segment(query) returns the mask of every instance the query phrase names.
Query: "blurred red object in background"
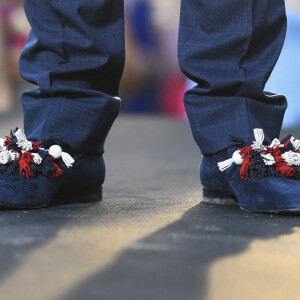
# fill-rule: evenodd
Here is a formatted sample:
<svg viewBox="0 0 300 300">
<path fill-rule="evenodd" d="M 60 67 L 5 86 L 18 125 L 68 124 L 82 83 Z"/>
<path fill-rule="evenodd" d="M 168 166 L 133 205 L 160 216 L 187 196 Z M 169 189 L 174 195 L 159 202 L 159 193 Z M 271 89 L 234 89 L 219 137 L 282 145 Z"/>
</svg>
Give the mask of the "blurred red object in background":
<svg viewBox="0 0 300 300">
<path fill-rule="evenodd" d="M 22 1 L 18 0 L 5 0 L 0 3 L 1 22 L 1 26 L 4 30 L 3 31 L 3 35 L 5 50 L 5 60 L 8 64 L 7 69 L 10 75 L 15 79 L 19 79 L 18 63 L 19 57 L 28 35 L 30 28 L 23 9 Z"/>
<path fill-rule="evenodd" d="M 170 77 L 166 78 L 162 84 L 159 96 L 160 110 L 163 113 L 177 117 L 186 119 L 186 113 L 184 108 L 183 99 L 184 94 L 187 88 L 186 82 L 186 78 L 184 76 L 177 73 Z"/>
</svg>

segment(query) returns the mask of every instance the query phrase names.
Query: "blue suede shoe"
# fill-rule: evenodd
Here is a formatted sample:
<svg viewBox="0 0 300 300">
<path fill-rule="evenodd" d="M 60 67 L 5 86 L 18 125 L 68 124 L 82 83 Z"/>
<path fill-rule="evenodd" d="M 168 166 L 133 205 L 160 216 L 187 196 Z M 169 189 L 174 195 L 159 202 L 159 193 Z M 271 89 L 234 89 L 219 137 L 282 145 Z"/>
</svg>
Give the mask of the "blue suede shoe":
<svg viewBox="0 0 300 300">
<path fill-rule="evenodd" d="M 20 129 L 18 129 L 5 139 L 0 139 L 0 207 L 4 208 L 21 209 L 29 209 L 45 207 L 55 203 L 96 201 L 102 199 L 102 186 L 105 176 L 105 165 L 102 155 L 94 156 L 79 154 L 71 155 L 63 151 L 65 147 L 61 138 L 56 137 L 52 137 L 44 141 L 28 141 Z"/>
<path fill-rule="evenodd" d="M 264 137 L 262 129 L 254 129 L 255 140 L 251 146 L 237 149 L 228 149 L 227 153 L 233 157 L 225 160 L 222 153 L 210 156 L 204 156 L 200 166 L 200 177 L 203 187 L 203 201 L 211 203 L 231 203 L 236 200 L 241 209 L 251 212 L 266 213 L 300 213 L 300 150 L 300 141 L 290 136 L 282 141 L 275 139 L 269 147 L 263 144 Z"/>
</svg>

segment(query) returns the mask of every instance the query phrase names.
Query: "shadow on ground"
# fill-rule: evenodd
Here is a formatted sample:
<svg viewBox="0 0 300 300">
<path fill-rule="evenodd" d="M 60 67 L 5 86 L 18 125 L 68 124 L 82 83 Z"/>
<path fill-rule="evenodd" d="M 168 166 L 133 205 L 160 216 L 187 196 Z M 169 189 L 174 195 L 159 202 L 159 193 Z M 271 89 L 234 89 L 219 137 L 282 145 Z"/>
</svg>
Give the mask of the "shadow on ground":
<svg viewBox="0 0 300 300">
<path fill-rule="evenodd" d="M 227 256 L 233 256 L 246 250 L 253 240 L 263 240 L 275 238 L 284 235 L 291 234 L 299 224 L 299 218 L 290 216 L 274 216 L 249 214 L 241 212 L 237 207 L 231 206 L 209 205 L 201 203 L 186 212 L 180 220 L 129 246 L 118 258 L 113 264 L 93 275 L 60 299 L 179 299 L 207 299 L 208 273 L 209 267 L 216 261 Z M 258 264 L 257 260 L 248 263 Z"/>
<path fill-rule="evenodd" d="M 212 279 L 211 267 L 221 259 L 246 253 L 255 241 L 267 242 L 275 238 L 275 243 L 266 245 L 265 252 L 258 252 L 258 257 L 250 261 L 244 260 L 244 269 L 254 279 L 260 274 L 266 275 L 264 284 L 271 280 L 270 273 L 264 273 L 266 263 L 271 266 L 270 272 L 282 276 L 292 282 L 299 275 L 277 267 L 279 263 L 298 267 L 300 243 L 298 237 L 290 242 L 279 240 L 283 236 L 293 236 L 299 228 L 299 218 L 294 216 L 258 215 L 241 212 L 237 206 L 208 205 L 200 202 L 201 198 L 197 167 L 199 163 L 200 153 L 192 139 L 187 122 L 158 117 L 123 117 L 115 124 L 107 144 L 108 152 L 106 158 L 108 171 L 103 202 L 91 204 L 75 204 L 34 211 L 0 211 L 0 298 L 12 300 L 16 299 L 45 300 L 75 299 L 144 300 L 209 299 Z M 270 258 L 276 247 L 281 249 L 279 259 Z M 231 270 L 226 270 L 225 274 L 240 274 L 235 265 Z M 282 280 L 280 285 L 275 283 L 274 293 L 282 290 Z M 214 288 L 226 290 L 222 282 Z M 260 297 L 259 292 L 251 299 L 269 299 Z M 1 132 L 8 129 L 2 126 Z M 238 283 L 233 289 L 239 289 Z M 114 251 L 115 256 L 109 256 Z"/>
</svg>

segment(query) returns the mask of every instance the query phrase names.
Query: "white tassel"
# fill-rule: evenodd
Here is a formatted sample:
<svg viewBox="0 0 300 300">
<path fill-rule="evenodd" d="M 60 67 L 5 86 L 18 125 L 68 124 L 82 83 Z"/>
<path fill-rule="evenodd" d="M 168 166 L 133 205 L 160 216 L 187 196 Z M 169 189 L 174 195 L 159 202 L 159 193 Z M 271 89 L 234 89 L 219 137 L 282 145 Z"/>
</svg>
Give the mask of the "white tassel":
<svg viewBox="0 0 300 300">
<path fill-rule="evenodd" d="M 32 142 L 28 141 L 25 135 L 20 128 L 14 134 L 17 139 L 17 142 L 18 146 L 22 148 L 22 151 L 23 153 L 29 151 L 33 149 L 32 144 Z"/>
<path fill-rule="evenodd" d="M 0 163 L 2 164 L 6 164 L 10 162 L 11 162 L 11 158 L 10 153 L 8 150 L 5 150 L 1 152 L 0 155 Z"/>
<path fill-rule="evenodd" d="M 292 165 L 296 166 L 300 166 L 300 153 L 295 152 L 291 151 L 288 151 L 281 155 L 284 159 L 288 165 L 292 166 Z"/>
<path fill-rule="evenodd" d="M 18 146 L 22 148 L 22 153 L 30 151 L 33 149 L 32 144 L 32 142 L 28 141 L 24 141 L 20 143 L 18 141 Z"/>
<path fill-rule="evenodd" d="M 5 139 L 1 138 L 0 139 L 0 151 L 6 150 L 6 147 L 4 145 Z"/>
<path fill-rule="evenodd" d="M 241 155 L 239 150 L 237 150 L 233 153 L 232 158 L 226 160 L 218 163 L 219 170 L 222 172 L 231 167 L 233 164 L 234 163 L 238 165 L 242 165 L 243 161 L 243 159 Z"/>
<path fill-rule="evenodd" d="M 264 137 L 264 133 L 262 129 L 256 128 L 254 131 L 255 141 L 253 141 L 253 145 L 251 146 L 254 150 L 262 152 L 265 148 L 263 145 Z"/>
<path fill-rule="evenodd" d="M 62 152 L 61 155 L 63 161 L 68 168 L 72 167 L 75 161 L 72 157 L 72 156 L 65 152 Z"/>
<path fill-rule="evenodd" d="M 51 155 L 56 159 L 60 158 L 61 157 L 63 161 L 68 168 L 72 167 L 75 161 L 68 153 L 64 152 L 62 152 L 62 148 L 58 145 L 54 145 L 50 147 L 48 151 L 50 155 Z"/>
<path fill-rule="evenodd" d="M 257 143 L 258 143 L 262 144 L 264 140 L 264 133 L 262 129 L 257 128 L 255 129 L 254 130 L 254 135 Z"/>
<path fill-rule="evenodd" d="M 19 160 L 20 156 L 21 155 L 17 152 L 12 150 L 8 151 L 10 152 L 11 161 L 15 161 Z"/>
<path fill-rule="evenodd" d="M 275 164 L 275 158 L 269 153 L 267 154 L 261 154 L 261 158 L 262 157 L 265 164 L 265 165 L 270 166 Z"/>
<path fill-rule="evenodd" d="M 231 158 L 226 160 L 222 162 L 219 162 L 218 164 L 219 170 L 222 172 L 229 168 L 233 165 L 234 161 L 233 158 Z"/>
<path fill-rule="evenodd" d="M 18 141 L 19 142 L 26 141 L 27 139 L 25 135 L 22 131 L 21 129 L 18 129 L 14 134 Z"/>
<path fill-rule="evenodd" d="M 291 139 L 290 139 L 292 144 L 293 144 L 294 149 L 295 147 L 295 151 L 298 151 L 300 148 L 300 140 L 298 139 L 293 138 L 295 137 L 291 137 Z"/>
<path fill-rule="evenodd" d="M 276 138 L 275 138 L 270 145 L 270 149 L 271 148 L 275 149 L 276 147 L 280 146 L 280 140 Z"/>
<path fill-rule="evenodd" d="M 293 145 L 295 149 L 295 151 L 298 151 L 300 148 L 300 140 L 296 139 L 293 144 Z"/>
<path fill-rule="evenodd" d="M 32 153 L 34 163 L 38 165 L 41 164 L 43 159 L 42 158 L 38 153 Z"/>
</svg>

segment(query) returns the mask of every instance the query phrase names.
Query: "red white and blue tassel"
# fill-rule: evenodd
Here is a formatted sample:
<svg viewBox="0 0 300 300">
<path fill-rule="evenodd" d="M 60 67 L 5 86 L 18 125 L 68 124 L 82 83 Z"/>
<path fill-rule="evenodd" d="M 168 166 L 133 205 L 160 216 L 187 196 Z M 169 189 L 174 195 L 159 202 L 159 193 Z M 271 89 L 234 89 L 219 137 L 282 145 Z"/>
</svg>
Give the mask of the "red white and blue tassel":
<svg viewBox="0 0 300 300">
<path fill-rule="evenodd" d="M 5 139 L 0 138 L 0 174 L 7 176 L 16 175 L 18 172 L 28 178 L 35 177 L 41 175 L 50 178 L 56 177 L 62 174 L 63 170 L 61 166 L 62 161 L 67 168 L 72 167 L 75 161 L 71 155 L 63 151 L 61 144 L 61 138 L 55 145 L 56 139 L 51 139 L 44 143 L 40 141 L 28 141 L 22 130 L 17 128 L 10 136 Z M 50 145 L 48 149 L 43 148 L 43 144 Z"/>
<path fill-rule="evenodd" d="M 289 136 L 282 141 L 274 139 L 270 145 L 264 145 L 264 133 L 262 129 L 254 129 L 255 140 L 251 146 L 240 148 L 233 153 L 232 158 L 226 160 L 218 163 L 219 170 L 222 172 L 229 168 L 234 164 L 240 166 L 240 175 L 243 180 L 248 180 L 250 177 L 259 178 L 271 176 L 286 177 L 291 178 L 300 179 L 300 140 L 296 139 L 292 136 Z"/>
</svg>

